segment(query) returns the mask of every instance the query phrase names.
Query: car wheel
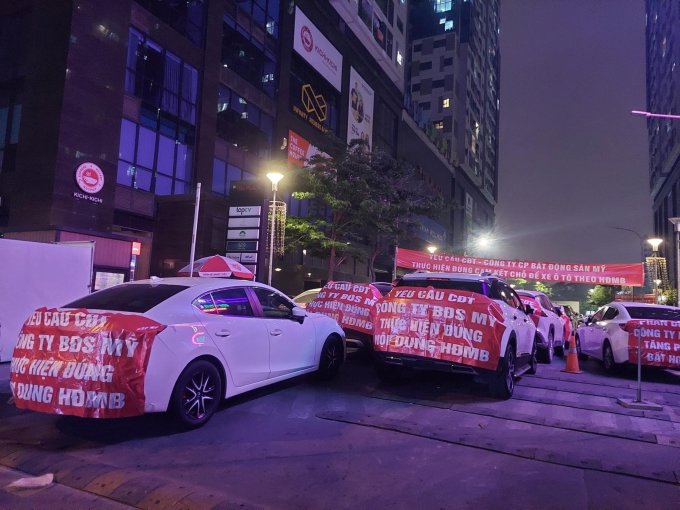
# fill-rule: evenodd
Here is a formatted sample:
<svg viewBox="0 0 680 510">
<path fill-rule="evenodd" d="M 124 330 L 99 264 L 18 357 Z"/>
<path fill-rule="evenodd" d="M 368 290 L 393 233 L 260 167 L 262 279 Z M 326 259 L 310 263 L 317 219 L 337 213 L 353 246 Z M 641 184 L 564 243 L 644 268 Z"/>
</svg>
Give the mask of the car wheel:
<svg viewBox="0 0 680 510">
<path fill-rule="evenodd" d="M 220 374 L 215 365 L 205 360 L 197 360 L 187 366 L 181 374 L 176 383 L 172 393 L 170 409 L 179 423 L 183 428 L 190 429 L 202 426 L 210 419 L 217 409 L 221 401 L 222 395 L 222 382 Z"/>
<path fill-rule="evenodd" d="M 554 356 L 554 340 L 552 330 L 548 337 L 548 343 L 547 347 L 541 349 L 541 360 L 543 363 L 550 364 L 552 363 Z"/>
<path fill-rule="evenodd" d="M 603 348 L 603 366 L 606 372 L 611 374 L 616 371 L 617 366 L 615 362 L 612 349 L 609 341 L 605 341 Z"/>
<path fill-rule="evenodd" d="M 489 387 L 491 395 L 496 398 L 507 400 L 512 396 L 514 391 L 515 363 L 515 353 L 512 345 L 508 344 L 504 357 L 501 361 L 500 370 L 491 376 Z"/>
<path fill-rule="evenodd" d="M 318 371 L 318 375 L 321 379 L 326 380 L 332 379 L 338 374 L 344 359 L 343 345 L 341 339 L 336 336 L 329 336 L 325 342 L 321 352 Z"/>
<path fill-rule="evenodd" d="M 537 374 L 538 361 L 537 344 L 535 339 L 532 346 L 531 359 L 530 357 L 529 368 L 527 371 L 528 374 L 533 375 Z"/>
<path fill-rule="evenodd" d="M 581 349 L 581 345 L 579 336 L 575 336 L 575 342 L 577 354 L 579 359 L 583 361 L 587 359 L 589 357 L 583 353 Z"/>
</svg>

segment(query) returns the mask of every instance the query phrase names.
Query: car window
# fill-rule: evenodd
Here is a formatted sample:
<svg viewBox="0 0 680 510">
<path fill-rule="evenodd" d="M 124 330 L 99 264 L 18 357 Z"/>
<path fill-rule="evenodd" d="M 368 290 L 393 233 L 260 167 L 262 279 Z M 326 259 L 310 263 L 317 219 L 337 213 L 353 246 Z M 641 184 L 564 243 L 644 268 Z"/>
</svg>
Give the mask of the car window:
<svg viewBox="0 0 680 510">
<path fill-rule="evenodd" d="M 493 281 L 491 285 L 490 297 L 493 299 L 500 300 L 504 302 L 513 308 L 521 308 L 522 304 L 517 294 L 505 283 L 498 281 Z"/>
<path fill-rule="evenodd" d="M 507 289 L 506 291 L 509 295 L 511 299 L 511 302 L 507 303 L 509 304 L 515 308 L 519 308 L 524 309 L 523 305 L 519 296 L 510 286 L 506 285 L 503 286 Z"/>
<path fill-rule="evenodd" d="M 271 318 L 288 318 L 292 316 L 292 310 L 296 305 L 277 292 L 265 288 L 255 287 L 253 289 L 259 301 L 263 311 L 263 316 Z"/>
<path fill-rule="evenodd" d="M 680 309 L 655 307 L 645 307 L 625 306 L 626 309 L 632 319 L 648 319 L 671 320 L 680 320 Z"/>
<path fill-rule="evenodd" d="M 551 311 L 554 311 L 553 308 L 552 304 L 549 299 L 545 296 L 543 295 L 539 295 L 538 298 L 540 303 L 542 307 Z"/>
<path fill-rule="evenodd" d="M 212 292 L 211 295 L 215 308 L 213 313 L 223 316 L 233 316 L 252 317 L 254 314 L 246 292 L 244 288 L 230 288 Z"/>
<path fill-rule="evenodd" d="M 443 279 L 426 278 L 418 279 L 400 279 L 394 287 L 402 287 L 406 286 L 411 287 L 431 287 L 441 289 L 461 290 L 472 292 L 485 295 L 482 282 L 470 280 L 452 280 L 447 278 Z"/>
<path fill-rule="evenodd" d="M 593 316 L 592 315 L 591 322 L 595 322 L 603 320 L 604 312 L 605 314 L 606 307 L 601 307 Z"/>
<path fill-rule="evenodd" d="M 116 311 L 143 313 L 158 305 L 167 299 L 188 288 L 188 286 L 163 284 L 123 284 L 102 290 L 66 304 L 63 308 L 81 308 Z"/>
<path fill-rule="evenodd" d="M 294 301 L 298 303 L 306 304 L 314 300 L 318 295 L 318 291 L 317 291 L 306 294 L 302 294 L 293 299 L 295 300 Z"/>
<path fill-rule="evenodd" d="M 615 318 L 615 317 L 619 315 L 619 312 L 616 308 L 612 307 L 608 307 L 603 316 L 603 320 L 611 320 Z"/>
</svg>

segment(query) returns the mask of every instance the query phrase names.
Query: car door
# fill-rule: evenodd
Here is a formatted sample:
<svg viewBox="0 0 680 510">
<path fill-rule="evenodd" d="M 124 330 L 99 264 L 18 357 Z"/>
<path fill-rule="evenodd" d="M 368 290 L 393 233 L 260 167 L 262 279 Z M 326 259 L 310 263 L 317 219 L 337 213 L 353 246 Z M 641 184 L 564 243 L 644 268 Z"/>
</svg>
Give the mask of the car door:
<svg viewBox="0 0 680 510">
<path fill-rule="evenodd" d="M 270 377 L 270 356 L 269 333 L 264 320 L 256 316 L 245 287 L 231 287 L 207 293 L 196 299 L 193 304 L 197 315 L 215 344 L 225 359 L 234 384 L 239 387 L 263 381 Z"/>
<path fill-rule="evenodd" d="M 531 317 L 525 313 L 525 308 L 518 294 L 507 284 L 502 284 L 510 300 L 508 304 L 513 308 L 513 313 L 516 317 L 518 336 L 518 354 L 523 353 L 531 353 L 533 345 L 535 330 Z"/>
<path fill-rule="evenodd" d="M 549 298 L 544 295 L 540 295 L 539 300 L 553 327 L 554 333 L 554 339 L 555 345 L 562 345 L 564 341 L 564 327 L 562 321 L 559 316 L 555 311 L 555 308 Z"/>
<path fill-rule="evenodd" d="M 292 310 L 296 305 L 281 293 L 265 287 L 252 287 L 253 294 L 256 298 L 256 304 L 262 317 L 262 321 L 267 328 L 270 342 L 270 377 L 273 378 L 292 373 L 315 366 L 317 361 L 315 328 L 311 319 L 307 318 L 301 322 L 293 318 Z"/>
<path fill-rule="evenodd" d="M 581 347 L 581 350 L 585 353 L 598 358 L 601 358 L 602 354 L 602 345 L 604 338 L 604 329 L 600 323 L 603 319 L 607 307 L 605 306 L 599 309 L 590 319 L 587 323 L 579 329 L 579 335 Z"/>
</svg>

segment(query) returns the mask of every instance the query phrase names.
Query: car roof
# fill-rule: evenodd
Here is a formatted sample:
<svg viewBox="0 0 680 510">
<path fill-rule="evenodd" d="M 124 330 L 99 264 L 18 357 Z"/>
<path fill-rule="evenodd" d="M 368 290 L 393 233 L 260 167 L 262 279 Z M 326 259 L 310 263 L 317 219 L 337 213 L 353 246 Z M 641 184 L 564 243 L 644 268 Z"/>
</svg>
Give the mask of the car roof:
<svg viewBox="0 0 680 510">
<path fill-rule="evenodd" d="M 490 278 L 501 279 L 490 275 L 485 275 L 464 273 L 432 272 L 422 271 L 424 272 L 415 272 L 406 274 L 402 276 L 402 279 L 407 280 L 438 279 L 464 280 L 469 281 L 483 281 Z"/>
<path fill-rule="evenodd" d="M 151 277 L 150 279 L 127 282 L 123 285 L 135 285 L 139 284 L 156 285 L 179 285 L 197 289 L 198 290 L 204 289 L 208 290 L 216 288 L 252 286 L 266 286 L 266 285 L 250 280 L 223 278 L 193 277 L 169 277 L 165 278 L 155 277 Z"/>
<path fill-rule="evenodd" d="M 678 310 L 678 307 L 660 304 L 650 303 L 637 302 L 621 301 L 615 301 L 607 304 L 607 306 L 611 306 L 618 305 L 625 307 L 659 308 Z"/>
<path fill-rule="evenodd" d="M 544 293 L 539 291 L 535 291 L 520 289 L 516 289 L 516 291 L 519 295 L 523 295 L 527 296 L 536 297 L 544 295 Z"/>
</svg>

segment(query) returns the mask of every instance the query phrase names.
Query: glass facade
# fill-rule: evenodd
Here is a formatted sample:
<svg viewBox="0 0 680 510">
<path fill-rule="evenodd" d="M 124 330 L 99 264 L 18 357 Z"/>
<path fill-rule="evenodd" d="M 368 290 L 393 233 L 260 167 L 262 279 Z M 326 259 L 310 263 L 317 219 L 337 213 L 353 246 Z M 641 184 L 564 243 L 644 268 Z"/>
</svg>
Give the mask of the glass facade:
<svg viewBox="0 0 680 510">
<path fill-rule="evenodd" d="M 136 0 L 137 3 L 142 6 L 183 35 L 195 44 L 199 46 L 203 46 L 204 40 L 206 11 L 206 0 Z"/>
<path fill-rule="evenodd" d="M 280 0 L 239 0 L 239 8 L 250 16 L 254 23 L 265 30 L 269 34 L 278 39 Z"/>
<path fill-rule="evenodd" d="M 255 175 L 244 170 L 234 165 L 225 162 L 215 157 L 213 165 L 213 170 L 212 191 L 220 195 L 227 196 L 229 195 L 232 182 L 243 180 L 252 180 L 257 179 Z"/>
<path fill-rule="evenodd" d="M 217 133 L 221 138 L 235 146 L 247 151 L 253 151 L 262 155 L 268 154 L 270 147 L 274 123 L 274 119 L 255 105 L 249 102 L 224 85 L 220 85 L 218 94 L 217 109 Z"/>
<path fill-rule="evenodd" d="M 134 28 L 130 28 L 125 85 L 126 93 L 141 98 L 143 102 L 150 106 L 177 117 L 183 121 L 192 124 L 196 124 L 196 110 L 198 90 L 198 73 L 195 68 L 183 62 L 179 58 L 156 43 Z"/>
</svg>

